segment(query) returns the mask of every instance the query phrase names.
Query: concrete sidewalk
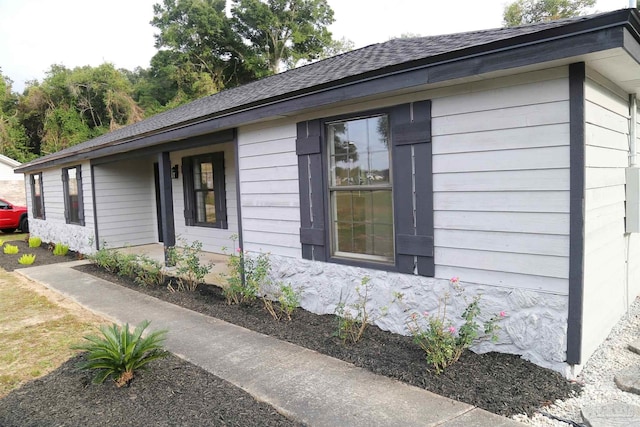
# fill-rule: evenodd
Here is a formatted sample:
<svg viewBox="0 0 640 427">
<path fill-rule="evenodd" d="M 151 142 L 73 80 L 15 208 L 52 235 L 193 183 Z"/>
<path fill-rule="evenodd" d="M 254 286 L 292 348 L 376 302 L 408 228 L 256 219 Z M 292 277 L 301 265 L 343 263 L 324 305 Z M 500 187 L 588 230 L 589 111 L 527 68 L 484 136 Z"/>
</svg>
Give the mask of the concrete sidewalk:
<svg viewBox="0 0 640 427">
<path fill-rule="evenodd" d="M 151 329 L 169 329 L 166 348 L 173 353 L 246 391 L 261 401 L 267 402 L 289 418 L 311 426 L 493 426 L 517 426 L 522 424 L 488 412 L 370 372 L 334 358 L 210 317 L 176 306 L 70 268 L 86 261 L 79 261 L 15 270 L 20 274 L 70 298 L 92 311 L 119 323 L 137 324 L 146 319 L 151 321 Z"/>
</svg>

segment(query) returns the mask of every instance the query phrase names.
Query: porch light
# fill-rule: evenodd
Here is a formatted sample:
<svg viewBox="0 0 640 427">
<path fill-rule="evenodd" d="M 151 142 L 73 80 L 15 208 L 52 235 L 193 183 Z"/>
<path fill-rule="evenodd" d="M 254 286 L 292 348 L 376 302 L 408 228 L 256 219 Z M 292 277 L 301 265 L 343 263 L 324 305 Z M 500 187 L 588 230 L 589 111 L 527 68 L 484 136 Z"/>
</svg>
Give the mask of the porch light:
<svg viewBox="0 0 640 427">
<path fill-rule="evenodd" d="M 171 169 L 171 175 L 172 179 L 178 179 L 179 177 L 179 165 L 174 165 Z"/>
</svg>

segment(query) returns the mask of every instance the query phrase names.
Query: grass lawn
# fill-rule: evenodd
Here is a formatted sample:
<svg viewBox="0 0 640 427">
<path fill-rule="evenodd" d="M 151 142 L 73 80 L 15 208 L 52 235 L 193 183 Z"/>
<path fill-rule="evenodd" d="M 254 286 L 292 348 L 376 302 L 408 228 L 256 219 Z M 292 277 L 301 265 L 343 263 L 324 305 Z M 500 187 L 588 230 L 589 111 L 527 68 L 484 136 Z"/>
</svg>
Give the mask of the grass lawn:
<svg viewBox="0 0 640 427">
<path fill-rule="evenodd" d="M 24 241 L 29 235 L 29 233 L 9 233 L 11 234 L 0 233 L 0 240 L 4 240 L 5 242 L 14 241 Z"/>
<path fill-rule="evenodd" d="M 82 336 L 95 332 L 95 328 L 104 320 L 55 294 L 18 276 L 0 269 L 0 398 L 24 383 L 53 371 L 75 354 L 69 347 L 82 340 Z"/>
</svg>

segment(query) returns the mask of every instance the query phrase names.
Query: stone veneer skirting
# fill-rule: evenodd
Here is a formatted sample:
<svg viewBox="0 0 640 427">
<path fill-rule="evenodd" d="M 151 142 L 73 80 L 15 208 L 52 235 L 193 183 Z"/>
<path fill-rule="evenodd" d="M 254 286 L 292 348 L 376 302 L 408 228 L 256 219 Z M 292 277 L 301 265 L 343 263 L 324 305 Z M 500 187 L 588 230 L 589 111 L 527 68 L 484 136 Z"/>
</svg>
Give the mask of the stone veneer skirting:
<svg viewBox="0 0 640 427">
<path fill-rule="evenodd" d="M 40 237 L 43 242 L 60 243 L 68 245 L 71 250 L 80 252 L 84 254 L 90 254 L 94 252 L 94 234 L 93 227 L 82 226 L 47 220 L 46 221 L 29 218 L 30 235 Z"/>
<path fill-rule="evenodd" d="M 355 288 L 365 276 L 370 278 L 371 289 L 367 304 L 377 325 L 384 330 L 407 335 L 406 322 L 411 313 L 437 313 L 441 298 L 448 292 L 452 296 L 447 312 L 458 318 L 474 295 L 481 294 L 481 321 L 503 310 L 508 314 L 500 323 L 499 340 L 495 343 L 486 340 L 473 347 L 474 351 L 481 353 L 492 351 L 522 355 L 526 359 L 538 365 L 558 371 L 566 376 L 570 375 L 565 359 L 568 297 L 529 290 L 464 283 L 464 277 L 459 278 L 464 291 L 464 297 L 455 295 L 448 280 L 431 278 L 276 256 L 271 256 L 272 279 L 277 282 L 289 283 L 300 293 L 302 308 L 317 314 L 332 314 L 341 300 L 348 305 L 357 299 Z M 403 294 L 402 302 L 391 303 L 397 291 Z"/>
</svg>

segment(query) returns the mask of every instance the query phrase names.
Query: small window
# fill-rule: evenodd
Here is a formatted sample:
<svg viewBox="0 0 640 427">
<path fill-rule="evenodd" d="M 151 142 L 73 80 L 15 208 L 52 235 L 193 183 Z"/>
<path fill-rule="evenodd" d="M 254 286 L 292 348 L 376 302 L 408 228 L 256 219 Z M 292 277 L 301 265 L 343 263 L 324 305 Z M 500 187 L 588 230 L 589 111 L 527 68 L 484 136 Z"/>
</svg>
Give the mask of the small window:
<svg viewBox="0 0 640 427">
<path fill-rule="evenodd" d="M 65 218 L 67 223 L 72 224 L 84 225 L 84 213 L 82 193 L 82 186 L 81 165 L 68 168 L 63 168 L 62 175 L 65 206 Z"/>
<path fill-rule="evenodd" d="M 326 133 L 329 144 L 329 199 L 331 216 L 332 256 L 354 258 L 378 262 L 394 263 L 394 240 L 393 203 L 388 119 L 386 115 L 351 120 L 334 122 L 326 124 Z"/>
<path fill-rule="evenodd" d="M 32 199 L 32 212 L 33 218 L 41 219 L 45 219 L 42 176 L 42 173 L 38 173 L 30 175 L 30 183 Z"/>
<path fill-rule="evenodd" d="M 226 202 L 224 168 L 224 159 L 222 151 L 206 155 L 183 158 L 183 176 L 185 192 L 185 223 L 189 226 L 199 226 L 223 228 L 227 228 L 226 211 Z"/>
</svg>

